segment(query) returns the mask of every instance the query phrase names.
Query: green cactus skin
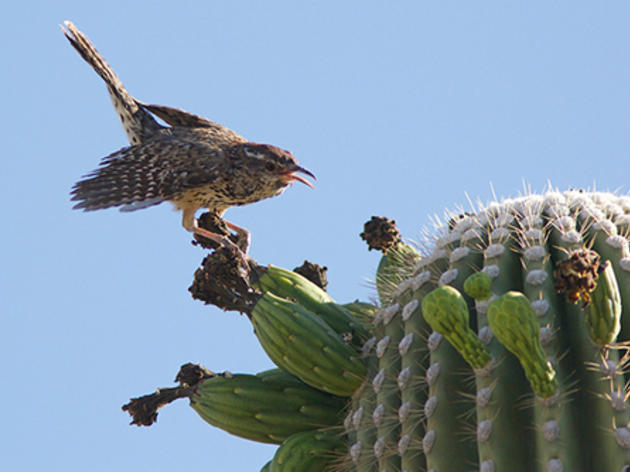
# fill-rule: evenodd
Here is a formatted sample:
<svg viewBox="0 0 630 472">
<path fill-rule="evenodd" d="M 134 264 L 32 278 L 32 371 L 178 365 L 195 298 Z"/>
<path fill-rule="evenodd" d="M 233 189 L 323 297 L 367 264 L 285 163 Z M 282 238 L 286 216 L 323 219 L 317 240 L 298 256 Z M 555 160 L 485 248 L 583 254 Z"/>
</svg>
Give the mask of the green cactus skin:
<svg viewBox="0 0 630 472">
<path fill-rule="evenodd" d="M 341 462 L 347 450 L 347 443 L 336 433 L 316 431 L 310 431 L 295 434 L 286 439 L 277 450 L 270 465 L 269 472 L 321 472 L 329 470 Z"/>
<path fill-rule="evenodd" d="M 371 323 L 379 311 L 379 307 L 370 303 L 355 300 L 355 301 L 348 303 L 342 305 L 342 308 L 349 312 L 364 324 L 366 325 Z"/>
<path fill-rule="evenodd" d="M 412 275 L 416 264 L 419 260 L 420 256 L 417 250 L 408 244 L 398 243 L 386 251 L 379 264 L 376 276 L 376 285 L 378 296 L 382 306 L 386 306 L 391 304 L 392 296 L 401 282 L 407 279 Z"/>
<path fill-rule="evenodd" d="M 272 461 L 270 460 L 261 468 L 260 472 L 271 472 L 271 463 Z"/>
<path fill-rule="evenodd" d="M 377 430 L 372 418 L 372 414 L 376 405 L 376 395 L 370 383 L 366 381 L 354 395 L 352 401 L 353 406 L 348 427 L 352 431 L 348 434 L 349 438 L 355 437 L 355 441 L 350 443 L 349 454 L 349 458 L 358 470 L 365 471 L 374 472 L 378 470 L 378 463 L 373 451 L 373 446 L 376 440 Z M 368 377 L 373 378 L 378 369 L 378 365 L 373 358 L 368 361 Z"/>
<path fill-rule="evenodd" d="M 398 349 L 401 357 L 401 369 L 397 379 L 401 394 L 401 405 L 398 412 L 398 419 L 401 424 L 401 437 L 398 443 L 398 452 L 401 457 L 401 470 L 422 470 L 425 463 L 422 440 L 425 434 L 424 410 L 418 406 L 426 404 L 427 394 L 425 374 L 429 364 L 429 351 L 427 345 L 427 340 L 430 330 L 424 318 L 417 315 L 420 310 L 420 305 L 417 299 L 418 291 L 423 292 L 430 290 L 429 276 L 425 273 L 416 278 L 407 288 L 410 292 L 410 300 L 403 306 L 401 315 L 404 325 L 404 336 L 398 345 Z"/>
<path fill-rule="evenodd" d="M 275 369 L 258 375 L 240 374 L 212 377 L 201 382 L 190 399 L 190 405 L 205 421 L 230 433 L 244 438 L 262 442 L 279 444 L 293 434 L 323 427 L 339 425 L 347 400 L 310 387 L 286 372 Z"/>
<path fill-rule="evenodd" d="M 373 450 L 378 462 L 378 470 L 396 470 L 400 468 L 400 457 L 397 452 L 396 445 L 400 437 L 400 425 L 398 419 L 398 411 L 401 399 L 396 377 L 387 372 L 400 372 L 401 360 L 398 351 L 398 344 L 402 338 L 403 330 L 401 314 L 401 307 L 398 303 L 383 309 L 375 320 L 375 331 L 378 341 L 375 346 L 375 353 L 378 360 L 378 372 L 374 378 L 371 386 L 376 395 L 376 404 L 371 416 L 376 428 L 376 439 L 373 446 Z"/>
<path fill-rule="evenodd" d="M 350 346 L 344 343 L 340 336 L 319 317 L 300 305 L 278 297 L 268 292 L 258 301 L 252 312 L 251 319 L 259 342 L 272 361 L 279 367 L 296 376 L 309 385 L 339 396 L 350 396 L 359 388 L 366 374 L 366 368 L 358 353 Z"/>
<path fill-rule="evenodd" d="M 378 359 L 374 356 L 369 356 L 377 341 L 377 337 L 373 336 L 365 342 L 361 350 L 361 358 L 365 360 L 368 373 L 359 390 L 353 395 L 351 406 L 344 422 L 344 426 L 350 447 L 347 460 L 365 471 L 377 471 L 377 462 L 372 448 L 376 440 L 377 430 L 371 415 L 376 407 L 376 395 L 372 386 L 366 379 L 374 377 L 378 371 Z M 363 321 L 369 320 L 373 323 L 380 312 L 379 308 L 374 305 L 358 302 L 345 305 L 349 311 Z"/>
</svg>

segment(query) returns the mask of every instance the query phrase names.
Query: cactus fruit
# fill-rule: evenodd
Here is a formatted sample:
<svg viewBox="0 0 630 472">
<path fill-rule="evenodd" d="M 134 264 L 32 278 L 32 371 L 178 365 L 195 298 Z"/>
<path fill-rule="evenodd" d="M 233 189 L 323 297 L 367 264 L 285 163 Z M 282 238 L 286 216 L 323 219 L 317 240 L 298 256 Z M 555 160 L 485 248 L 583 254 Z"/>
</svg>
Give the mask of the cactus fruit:
<svg viewBox="0 0 630 472">
<path fill-rule="evenodd" d="M 277 296 L 293 300 L 298 304 L 310 311 L 327 323 L 332 329 L 347 339 L 351 345 L 360 348 L 368 338 L 368 330 L 364 327 L 363 323 L 353 316 L 343 307 L 337 304 L 324 290 L 295 272 L 270 265 L 258 280 L 256 284 L 262 291 L 270 292 Z"/>
<path fill-rule="evenodd" d="M 201 299 L 206 292 L 226 302 L 228 307 L 247 313 L 266 352 L 282 370 L 269 375 L 293 375 L 316 391 L 335 399 L 345 396 L 343 423 L 335 416 L 322 427 L 286 436 L 275 456 L 262 471 L 453 472 L 476 470 L 483 472 L 621 472 L 630 470 L 630 419 L 627 365 L 630 358 L 630 197 L 598 192 L 550 192 L 495 203 L 453 218 L 420 251 L 402 242 L 390 219 L 372 218 L 361 236 L 384 253 L 375 278 L 381 308 L 359 302 L 341 306 L 301 276 L 275 267 L 261 268 L 250 262 L 250 273 L 213 269 L 208 262 L 196 275 L 192 292 Z M 228 273 L 242 278 L 235 282 L 218 282 L 208 274 Z M 241 411 L 236 407 L 225 421 L 239 421 Z M 284 393 L 274 396 L 273 404 L 281 405 Z M 284 426 L 295 423 L 295 417 L 287 414 Z M 269 390 L 256 398 L 272 398 Z M 283 423 L 278 414 L 272 423 Z M 297 405 L 307 397 L 300 393 Z"/>
<path fill-rule="evenodd" d="M 259 342 L 272 361 L 281 368 L 297 376 L 308 385 L 339 396 L 349 396 L 359 387 L 366 373 L 365 366 L 358 353 L 349 345 L 323 320 L 302 306 L 267 292 L 258 302 L 252 311 L 251 318 Z"/>
<path fill-rule="evenodd" d="M 335 466 L 340 458 L 345 454 L 347 447 L 345 440 L 337 433 L 333 432 L 313 431 L 308 431 L 295 434 L 285 440 L 277 450 L 270 464 L 269 472 L 322 472 Z"/>
<path fill-rule="evenodd" d="M 310 387 L 292 375 L 280 369 L 273 369 L 253 375 L 229 373 L 215 374 L 200 366 L 188 363 L 182 366 L 176 380 L 180 382 L 180 387 L 159 389 L 156 393 L 133 399 L 122 408 L 133 416 L 132 424 L 149 426 L 157 420 L 157 409 L 179 398 L 189 398 L 191 408 L 206 422 L 227 432 L 243 438 L 265 443 L 280 444 L 294 434 L 325 428 L 337 428 L 343 417 L 347 400 Z"/>
<path fill-rule="evenodd" d="M 296 433 L 335 425 L 340 422 L 345 402 L 343 398 L 334 396 L 308 386 L 279 368 L 256 375 L 239 374 L 216 376 L 201 382 L 190 397 L 190 405 L 205 421 L 230 433 L 240 437 L 261 442 L 279 444 Z"/>
</svg>

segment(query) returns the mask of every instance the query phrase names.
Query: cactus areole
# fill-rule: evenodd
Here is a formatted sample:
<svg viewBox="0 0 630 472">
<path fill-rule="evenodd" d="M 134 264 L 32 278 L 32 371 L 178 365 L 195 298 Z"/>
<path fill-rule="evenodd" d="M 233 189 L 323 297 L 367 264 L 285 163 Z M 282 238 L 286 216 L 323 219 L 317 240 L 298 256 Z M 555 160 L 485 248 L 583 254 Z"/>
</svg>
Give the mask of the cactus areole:
<svg viewBox="0 0 630 472">
<path fill-rule="evenodd" d="M 321 289 L 292 271 L 255 266 L 237 282 L 222 285 L 221 297 L 248 315 L 261 345 L 284 374 L 283 383 L 300 382 L 287 394 L 295 408 L 312 404 L 319 390 L 328 408 L 309 412 L 311 421 L 299 432 L 302 414 L 286 414 L 286 428 L 279 414 L 271 417 L 281 446 L 263 471 L 450 472 L 478 471 L 489 472 L 621 472 L 630 470 L 630 421 L 627 365 L 630 336 L 630 197 L 598 192 L 552 191 L 498 202 L 452 218 L 420 251 L 402 242 L 388 219 L 372 219 L 361 236 L 384 253 L 376 275 L 379 307 L 361 303 L 339 305 Z M 251 406 L 243 416 L 235 398 L 222 394 L 221 427 L 235 434 L 265 435 L 264 427 L 254 427 Z M 237 376 L 239 382 L 247 381 L 253 396 L 281 404 L 282 392 L 273 383 Z M 210 379 L 215 385 L 229 387 L 234 379 Z M 207 408 L 212 409 L 211 388 L 197 389 L 208 398 Z M 209 280 L 197 271 L 194 284 Z M 200 400 L 191 395 L 192 407 L 199 410 Z M 194 294 L 205 293 L 201 285 L 190 288 Z M 387 244 L 373 242 L 388 235 Z M 312 421 L 324 422 L 318 429 Z M 333 416 L 325 422 L 320 415 Z"/>
</svg>

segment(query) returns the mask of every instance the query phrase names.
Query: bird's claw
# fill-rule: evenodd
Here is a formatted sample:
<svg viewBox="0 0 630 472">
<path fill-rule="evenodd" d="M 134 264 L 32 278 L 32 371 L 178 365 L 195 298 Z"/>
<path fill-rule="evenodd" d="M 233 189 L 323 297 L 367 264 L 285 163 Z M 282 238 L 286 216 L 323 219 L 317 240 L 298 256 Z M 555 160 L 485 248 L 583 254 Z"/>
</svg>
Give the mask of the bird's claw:
<svg viewBox="0 0 630 472">
<path fill-rule="evenodd" d="M 237 231 L 238 238 L 236 243 L 227 236 L 225 235 L 215 233 L 207 229 L 199 227 L 196 223 L 193 229 L 193 233 L 197 235 L 208 239 L 219 245 L 219 247 L 227 247 L 239 261 L 241 266 L 247 275 L 249 272 L 250 268 L 248 252 L 250 239 L 250 233 L 246 230 Z"/>
</svg>

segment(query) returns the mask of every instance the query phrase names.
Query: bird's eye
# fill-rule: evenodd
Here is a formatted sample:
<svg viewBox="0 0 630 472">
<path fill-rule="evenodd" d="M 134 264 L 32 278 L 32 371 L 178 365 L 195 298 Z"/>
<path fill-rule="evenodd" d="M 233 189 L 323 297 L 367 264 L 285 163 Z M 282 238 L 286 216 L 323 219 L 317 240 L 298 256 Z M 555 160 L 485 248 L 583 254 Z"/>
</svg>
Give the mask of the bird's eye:
<svg viewBox="0 0 630 472">
<path fill-rule="evenodd" d="M 265 167 L 269 172 L 275 171 L 276 167 L 275 163 L 271 162 L 267 162 L 265 165 Z"/>
</svg>

